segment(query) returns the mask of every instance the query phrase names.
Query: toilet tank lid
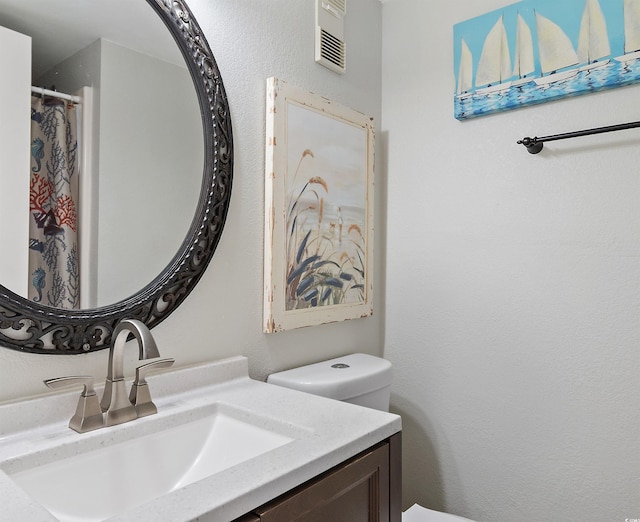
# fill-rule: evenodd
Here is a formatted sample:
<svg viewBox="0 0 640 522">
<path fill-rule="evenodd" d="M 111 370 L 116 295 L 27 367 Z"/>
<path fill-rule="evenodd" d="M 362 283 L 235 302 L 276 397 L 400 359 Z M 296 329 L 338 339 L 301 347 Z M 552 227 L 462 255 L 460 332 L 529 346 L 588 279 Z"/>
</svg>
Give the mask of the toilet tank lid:
<svg viewBox="0 0 640 522">
<path fill-rule="evenodd" d="M 267 382 L 294 389 L 339 400 L 350 399 L 391 385 L 391 363 L 385 359 L 366 354 L 357 353 L 272 374 L 268 377 Z"/>
</svg>

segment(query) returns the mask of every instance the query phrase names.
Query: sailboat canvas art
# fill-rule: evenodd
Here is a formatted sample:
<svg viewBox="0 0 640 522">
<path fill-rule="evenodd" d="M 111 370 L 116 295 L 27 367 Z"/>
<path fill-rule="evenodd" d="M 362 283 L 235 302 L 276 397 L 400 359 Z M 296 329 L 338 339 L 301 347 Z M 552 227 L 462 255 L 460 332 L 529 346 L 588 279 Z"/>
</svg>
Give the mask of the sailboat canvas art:
<svg viewBox="0 0 640 522">
<path fill-rule="evenodd" d="M 525 106 L 640 82 L 640 0 L 523 0 L 503 8 L 454 25 L 454 116 L 461 120 Z"/>
</svg>

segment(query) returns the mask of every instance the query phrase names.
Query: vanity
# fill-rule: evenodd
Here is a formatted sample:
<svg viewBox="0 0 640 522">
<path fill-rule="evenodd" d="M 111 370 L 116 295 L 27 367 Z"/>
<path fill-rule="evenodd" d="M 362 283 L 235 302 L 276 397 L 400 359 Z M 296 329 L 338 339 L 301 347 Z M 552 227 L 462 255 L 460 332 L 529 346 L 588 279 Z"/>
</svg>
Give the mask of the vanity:
<svg viewBox="0 0 640 522">
<path fill-rule="evenodd" d="M 78 391 L 62 392 L 0 406 L 0 497 L 7 520 L 53 521 L 62 520 L 237 521 L 331 520 L 340 521 L 374 520 L 400 521 L 400 441 L 401 419 L 396 415 L 308 394 L 249 379 L 247 359 L 239 356 L 147 377 L 159 413 L 124 424 L 79 434 L 67 427 L 78 398 Z"/>
</svg>

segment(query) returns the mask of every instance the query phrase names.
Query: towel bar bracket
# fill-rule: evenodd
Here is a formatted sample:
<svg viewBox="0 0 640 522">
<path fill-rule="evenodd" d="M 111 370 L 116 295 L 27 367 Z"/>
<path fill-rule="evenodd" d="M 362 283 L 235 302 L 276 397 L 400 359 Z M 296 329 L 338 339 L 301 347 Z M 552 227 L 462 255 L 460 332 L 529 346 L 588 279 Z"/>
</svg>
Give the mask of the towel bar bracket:
<svg viewBox="0 0 640 522">
<path fill-rule="evenodd" d="M 537 154 L 542 150 L 543 146 L 543 142 L 539 141 L 537 137 L 532 138 L 526 137 L 521 140 L 518 140 L 517 143 L 525 146 L 530 154 Z"/>
</svg>

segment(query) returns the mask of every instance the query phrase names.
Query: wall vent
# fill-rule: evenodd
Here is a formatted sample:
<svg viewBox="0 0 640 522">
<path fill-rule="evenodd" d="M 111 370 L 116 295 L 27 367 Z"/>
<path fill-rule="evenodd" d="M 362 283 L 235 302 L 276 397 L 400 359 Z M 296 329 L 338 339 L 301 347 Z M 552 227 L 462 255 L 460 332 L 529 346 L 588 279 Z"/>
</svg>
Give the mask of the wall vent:
<svg viewBox="0 0 640 522">
<path fill-rule="evenodd" d="M 338 11 L 340 16 L 344 16 L 346 12 L 346 0 L 328 0 L 322 3 L 327 4 L 328 5 L 324 7 L 326 8 L 331 9 Z"/>
<path fill-rule="evenodd" d="M 315 61 L 335 72 L 342 73 L 346 70 L 346 45 L 344 41 L 344 18 L 346 14 L 346 0 L 316 0 L 316 24 L 315 47 Z"/>
</svg>

